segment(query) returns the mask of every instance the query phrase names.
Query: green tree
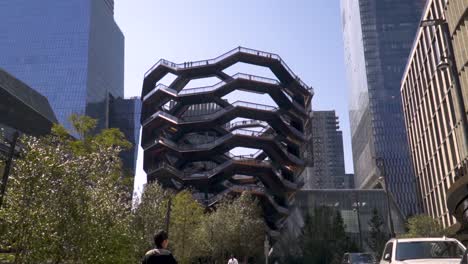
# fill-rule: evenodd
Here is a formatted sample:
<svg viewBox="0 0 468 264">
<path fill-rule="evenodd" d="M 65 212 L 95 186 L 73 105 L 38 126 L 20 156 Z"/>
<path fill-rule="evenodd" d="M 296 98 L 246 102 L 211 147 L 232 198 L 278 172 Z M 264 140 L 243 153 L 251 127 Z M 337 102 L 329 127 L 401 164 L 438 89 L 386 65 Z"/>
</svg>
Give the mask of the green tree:
<svg viewBox="0 0 468 264">
<path fill-rule="evenodd" d="M 52 135 L 41 138 L 26 136 L 21 137 L 21 157 L 15 160 L 6 194 L 4 206 L 0 211 L 0 218 L 5 222 L 7 227 L 0 240 L 3 245 L 11 246 L 15 253 L 15 263 L 134 263 L 137 258 L 132 246 L 134 236 L 131 227 L 133 218 L 127 192 L 122 181 L 120 153 L 129 143 L 113 139 L 122 139 L 124 135 L 106 130 L 94 136 L 90 132 L 95 126 L 95 121 L 86 117 L 74 116 L 72 122 L 82 138 L 76 140 L 69 136 L 63 127 L 55 125 Z M 102 144 L 102 138 L 108 139 L 106 144 Z"/>
<path fill-rule="evenodd" d="M 372 216 L 368 223 L 369 228 L 370 230 L 370 234 L 368 240 L 368 244 L 370 248 L 376 256 L 379 259 L 382 252 L 386 243 L 389 238 L 387 234 L 384 230 L 384 222 L 377 209 L 375 207 L 372 212 Z"/>
<path fill-rule="evenodd" d="M 263 254 L 263 246 L 266 228 L 258 202 L 250 194 L 244 193 L 239 197 L 234 199 L 227 198 L 218 204 L 215 209 L 204 217 L 196 233 L 198 244 L 200 246 L 199 251 L 203 256 L 209 256 L 208 261 L 224 263 L 231 253 L 240 259 L 257 258 Z"/>
<path fill-rule="evenodd" d="M 426 215 L 415 215 L 417 216 L 410 217 L 407 222 L 407 226 L 408 232 L 401 236 L 406 238 L 423 237 L 439 237 L 447 234 L 447 233 L 439 222 L 431 217 Z"/>
<path fill-rule="evenodd" d="M 303 263 L 340 263 L 342 257 L 345 252 L 356 250 L 356 246 L 345 233 L 345 226 L 341 214 L 333 208 L 324 206 L 315 208 L 312 215 L 306 215 L 303 233 L 301 240 L 303 256 Z"/>
<path fill-rule="evenodd" d="M 256 200 L 250 195 L 244 192 L 241 196 L 228 205 L 226 214 L 228 214 L 228 223 L 231 227 L 233 248 L 231 253 L 235 253 L 238 258 L 243 258 L 246 262 L 248 257 L 252 257 L 260 255 L 263 253 L 263 249 L 266 229 L 260 208 Z"/>
<path fill-rule="evenodd" d="M 133 226 L 135 233 L 135 250 L 141 258 L 145 253 L 147 251 L 155 246 L 153 238 L 155 233 L 160 230 L 164 230 L 166 228 L 165 223 L 168 201 L 173 195 L 156 182 L 146 184 L 142 194 L 140 203 L 135 204 L 134 214 L 135 216 Z"/>
<path fill-rule="evenodd" d="M 189 191 L 183 191 L 178 193 L 173 200 L 172 213 L 171 211 L 170 233 L 172 246 L 170 247 L 174 250 L 174 254 L 180 263 L 184 264 L 189 263 L 196 257 L 198 253 L 195 241 L 195 231 L 199 226 L 203 218 L 203 207 L 196 201 L 193 198 Z"/>
<path fill-rule="evenodd" d="M 316 207 L 314 210 L 312 215 L 307 215 L 305 221 L 304 232 L 302 240 L 303 262 L 306 263 L 331 263 L 333 258 L 333 250 L 330 245 L 332 225 L 332 217 L 333 217 L 331 209 L 327 207 Z"/>
</svg>

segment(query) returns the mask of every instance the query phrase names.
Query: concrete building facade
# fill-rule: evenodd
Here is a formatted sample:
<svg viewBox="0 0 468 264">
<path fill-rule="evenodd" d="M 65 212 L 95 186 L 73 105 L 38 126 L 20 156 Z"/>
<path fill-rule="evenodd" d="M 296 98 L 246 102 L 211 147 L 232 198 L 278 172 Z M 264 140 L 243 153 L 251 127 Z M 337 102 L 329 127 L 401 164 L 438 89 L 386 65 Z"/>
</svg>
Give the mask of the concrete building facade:
<svg viewBox="0 0 468 264">
<path fill-rule="evenodd" d="M 463 125 L 466 121 L 466 110 L 465 106 L 467 102 L 468 80 L 464 65 L 468 62 L 468 54 L 466 50 L 468 46 L 468 33 L 464 24 L 466 20 L 467 1 L 429 0 L 423 14 L 421 26 L 417 33 L 414 43 L 402 81 L 401 91 L 408 137 L 418 185 L 418 193 L 423 206 L 424 212 L 439 220 L 446 227 L 453 225 L 456 221 L 450 214 L 447 206 L 448 192 L 457 180 L 458 172 L 468 158 L 466 144 L 467 132 Z"/>
<path fill-rule="evenodd" d="M 312 166 L 307 166 L 303 173 L 304 183 L 303 189 L 348 189 L 352 188 L 349 179 L 346 174 L 345 170 L 343 144 L 343 138 L 342 131 L 339 130 L 339 122 L 337 117 L 335 111 L 313 111 L 311 119 L 311 133 L 312 137 L 308 144 L 312 144 L 312 158 L 313 162 Z"/>
</svg>

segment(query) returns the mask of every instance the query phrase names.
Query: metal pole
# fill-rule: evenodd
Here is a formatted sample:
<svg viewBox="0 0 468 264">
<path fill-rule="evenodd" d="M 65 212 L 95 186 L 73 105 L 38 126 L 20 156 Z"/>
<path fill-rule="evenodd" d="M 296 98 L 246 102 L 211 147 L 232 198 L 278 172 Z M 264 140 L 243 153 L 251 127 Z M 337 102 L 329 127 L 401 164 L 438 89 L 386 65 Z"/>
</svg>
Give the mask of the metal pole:
<svg viewBox="0 0 468 264">
<path fill-rule="evenodd" d="M 466 117 L 467 113 L 465 108 L 462 90 L 457 70 L 457 66 L 450 34 L 450 30 L 447 21 L 444 20 L 444 23 L 441 24 L 442 30 L 444 37 L 444 41 L 447 47 L 447 58 L 449 61 L 450 70 L 453 81 L 454 86 L 454 90 L 456 94 L 456 97 L 458 101 L 458 106 L 461 117 L 461 123 L 463 131 L 464 137 L 464 142 L 465 150 L 468 150 L 468 121 Z"/>
<path fill-rule="evenodd" d="M 170 218 L 172 202 L 172 197 L 170 197 L 168 201 L 168 205 L 166 215 L 166 230 L 168 237 L 169 235 Z"/>
<path fill-rule="evenodd" d="M 387 209 L 389 222 L 390 232 L 391 237 L 395 237 L 395 234 L 393 220 L 392 216 L 391 207 L 390 195 L 387 183 L 386 176 L 386 169 L 384 159 L 381 158 L 377 161 L 380 162 L 380 165 L 383 182 L 383 187 L 386 195 L 387 205 Z"/>
<path fill-rule="evenodd" d="M 19 134 L 16 130 L 14 134 L 13 133 L 13 138 L 11 143 L 7 161 L 6 162 L 4 170 L 1 184 L 0 189 L 0 208 L 2 207 L 3 203 L 4 196 L 6 191 L 6 188 L 12 163 L 16 145 L 19 137 Z"/>
<path fill-rule="evenodd" d="M 360 249 L 362 252 L 363 248 L 362 231 L 361 227 L 360 214 L 360 204 L 357 193 L 356 196 L 356 208 L 358 224 L 359 237 Z"/>
<path fill-rule="evenodd" d="M 385 185 L 384 189 L 386 194 L 387 202 L 387 206 L 389 222 L 390 230 L 390 234 L 392 238 L 395 237 L 395 234 L 393 221 L 392 217 L 391 208 L 390 197 L 388 189 L 386 185 L 385 178 L 384 179 L 384 185 Z"/>
</svg>

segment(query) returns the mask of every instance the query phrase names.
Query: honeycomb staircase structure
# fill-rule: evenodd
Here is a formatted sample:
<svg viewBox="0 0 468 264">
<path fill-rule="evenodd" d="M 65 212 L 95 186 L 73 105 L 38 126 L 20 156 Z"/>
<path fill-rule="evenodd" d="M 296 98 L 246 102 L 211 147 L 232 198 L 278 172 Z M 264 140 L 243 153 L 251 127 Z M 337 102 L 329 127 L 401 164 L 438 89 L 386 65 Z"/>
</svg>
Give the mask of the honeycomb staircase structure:
<svg viewBox="0 0 468 264">
<path fill-rule="evenodd" d="M 299 79 L 278 55 L 246 48 L 238 47 L 214 59 L 177 64 L 163 59 L 159 61 L 145 74 L 142 92 L 142 146 L 144 150 L 144 169 L 147 174 L 148 182 L 157 181 L 165 187 L 178 190 L 189 188 L 194 192 L 194 196 L 205 206 L 213 206 L 226 195 L 247 192 L 257 196 L 262 206 L 266 222 L 271 230 L 270 234 L 277 234 L 289 213 L 289 205 L 295 193 L 303 185 L 300 175 L 304 168 L 305 143 L 310 137 L 309 130 L 313 89 Z M 242 73 L 229 76 L 223 70 L 239 62 L 269 68 L 277 79 L 268 78 Z M 278 105 L 273 106 L 243 101 L 230 102 L 222 98 L 232 92 L 238 90 L 267 95 Z M 221 82 L 211 86 L 184 89 L 190 80 L 217 76 Z M 256 153 L 241 155 L 232 151 L 237 148 L 258 149 Z M 177 77 L 168 86 L 158 83 L 169 73 Z M 203 111 L 194 111 L 195 106 L 203 109 Z"/>
</svg>

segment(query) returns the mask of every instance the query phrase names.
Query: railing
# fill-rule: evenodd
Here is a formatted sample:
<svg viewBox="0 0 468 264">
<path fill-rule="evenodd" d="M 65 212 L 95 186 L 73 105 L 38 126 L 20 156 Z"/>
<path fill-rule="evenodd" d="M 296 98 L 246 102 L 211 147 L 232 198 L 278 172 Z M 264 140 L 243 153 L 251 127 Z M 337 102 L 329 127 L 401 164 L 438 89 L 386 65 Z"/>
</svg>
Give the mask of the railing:
<svg viewBox="0 0 468 264">
<path fill-rule="evenodd" d="M 214 85 L 210 86 L 198 87 L 196 88 L 184 89 L 179 92 L 179 95 L 192 94 L 199 93 L 210 92 L 216 90 L 221 87 L 225 85 L 227 83 L 224 81 L 222 81 Z"/>
<path fill-rule="evenodd" d="M 254 137 L 265 137 L 270 136 L 274 133 L 265 133 L 265 131 L 259 131 L 244 129 L 237 129 L 231 132 L 231 133 L 235 135 L 253 136 Z"/>
<path fill-rule="evenodd" d="M 227 123 L 224 125 L 222 126 L 227 130 L 237 127 L 250 126 L 268 127 L 268 123 L 264 121 L 256 120 L 241 120 L 243 121 L 239 121 L 231 123 Z"/>
<path fill-rule="evenodd" d="M 245 53 L 263 57 L 270 59 L 279 61 L 289 74 L 293 78 L 304 88 L 313 93 L 313 88 L 308 86 L 298 77 L 282 59 L 279 55 L 271 53 L 242 47 L 238 47 L 223 54 L 213 59 L 205 60 L 190 62 L 186 62 L 177 64 L 164 59 L 160 60 L 155 64 L 146 72 L 144 76 L 145 78 L 156 68 L 160 65 L 164 65 L 175 70 L 191 68 L 209 65 L 215 64 L 237 53 Z"/>
<path fill-rule="evenodd" d="M 230 107 L 222 108 L 208 114 L 198 115 L 188 116 L 184 116 L 181 118 L 183 121 L 187 121 L 191 122 L 196 121 L 200 121 L 212 119 L 215 115 L 215 114 L 219 115 L 219 113 L 221 113 L 231 109 L 232 106 L 233 107 L 242 107 L 254 109 L 258 110 L 271 111 L 275 111 L 279 108 L 267 105 L 259 104 L 258 104 L 242 101 L 237 101 L 233 103 L 232 102 L 231 107 Z"/>
<path fill-rule="evenodd" d="M 257 137 L 267 137 L 272 135 L 262 132 L 244 129 L 239 129 L 216 139 L 210 142 L 200 144 L 196 144 L 184 145 L 178 144 L 166 138 L 158 138 L 155 142 L 159 141 L 175 149 L 180 150 L 202 150 L 209 149 L 216 146 L 230 138 L 236 135 L 248 136 Z"/>
<path fill-rule="evenodd" d="M 265 165 L 271 165 L 271 163 L 270 161 L 262 160 L 257 160 L 255 154 L 239 155 L 235 155 L 229 152 L 228 152 L 224 154 L 237 162 L 245 164 Z"/>
<path fill-rule="evenodd" d="M 232 78 L 237 79 L 241 79 L 250 80 L 258 82 L 266 83 L 276 85 L 281 85 L 279 84 L 281 83 L 274 79 L 253 75 L 242 73 L 238 73 L 233 76 L 232 77 Z"/>
<path fill-rule="evenodd" d="M 209 120 L 214 118 L 222 114 L 228 110 L 232 108 L 231 107 L 228 107 L 224 108 L 220 108 L 212 112 L 211 113 L 198 115 L 184 116 L 181 117 L 181 120 L 188 122 L 200 121 Z"/>
<path fill-rule="evenodd" d="M 177 93 L 178 92 L 163 84 L 157 84 L 155 88 L 149 93 L 143 97 L 143 102 L 152 95 L 158 90 L 163 89 L 175 95 L 182 95 L 209 92 L 216 90 L 230 82 L 234 80 L 241 79 L 250 80 L 276 85 L 281 85 L 277 80 L 269 78 L 258 76 L 241 73 L 237 73 L 232 76 L 232 80 L 228 81 L 222 81 L 211 86 L 197 87 L 196 88 L 184 89 Z"/>
<path fill-rule="evenodd" d="M 238 106 L 243 107 L 260 110 L 271 111 L 275 111 L 279 108 L 268 105 L 259 104 L 243 101 L 237 101 L 231 104 L 234 106 Z"/>
<path fill-rule="evenodd" d="M 172 101 L 169 101 L 163 105 L 161 106 L 163 110 L 168 111 L 172 110 L 177 104 L 178 106 L 178 103 L 171 100 Z M 171 104 L 172 102 L 172 106 Z"/>
<path fill-rule="evenodd" d="M 231 164 L 232 164 L 232 161 L 228 161 L 210 170 L 202 172 L 187 172 L 181 171 L 168 164 L 165 162 L 161 162 L 157 164 L 156 164 L 149 169 L 149 173 L 151 173 L 159 169 L 164 169 L 162 168 L 169 170 L 174 174 L 180 178 L 195 177 L 206 177 L 211 176 L 222 170 Z"/>
<path fill-rule="evenodd" d="M 150 97 L 159 90 L 166 90 L 171 93 L 175 95 L 177 95 L 177 91 L 163 84 L 157 84 L 154 89 L 149 92 L 148 94 L 143 97 L 143 101 L 147 100 Z"/>
<path fill-rule="evenodd" d="M 199 150 L 210 149 L 210 148 L 219 144 L 225 141 L 229 138 L 233 136 L 232 134 L 227 134 L 227 135 L 220 137 L 213 141 L 206 143 L 194 145 L 176 145 L 176 149 L 177 148 L 181 150 Z M 171 144 L 176 144 L 174 143 L 173 143 Z"/>
<path fill-rule="evenodd" d="M 170 165 L 165 162 L 161 162 L 152 166 L 149 170 L 149 174 L 153 173 L 160 169 L 166 169 L 172 172 L 176 176 L 181 179 L 193 178 L 198 177 L 209 177 L 214 175 L 228 166 L 233 163 L 230 161 L 228 161 L 208 171 L 202 172 L 184 172 L 177 169 Z M 262 194 L 264 194 L 277 210 L 287 214 L 288 209 L 280 205 L 274 200 L 274 198 L 267 194 L 264 187 L 259 186 L 255 185 L 235 185 L 229 182 L 225 182 L 224 184 L 228 189 L 206 200 L 210 204 L 215 202 L 224 195 L 228 192 L 235 191 L 245 191 L 256 192 Z M 290 183 L 282 177 L 278 177 L 279 175 L 277 170 L 273 169 L 274 172 L 278 178 L 284 183 L 291 185 L 295 183 Z M 265 161 L 261 161 L 249 160 L 258 163 L 265 163 Z"/>
<path fill-rule="evenodd" d="M 195 177 L 208 177 L 213 175 L 217 173 L 225 168 L 231 164 L 232 164 L 232 161 L 227 161 L 222 164 L 210 170 L 203 172 L 184 172 L 185 177 L 186 176 Z"/>
<path fill-rule="evenodd" d="M 184 150 L 202 150 L 211 148 L 225 141 L 230 137 L 234 135 L 243 135 L 247 136 L 260 137 L 271 136 L 270 132 L 266 134 L 261 131 L 256 131 L 243 129 L 239 129 L 234 131 L 230 134 L 228 134 L 215 140 L 211 142 L 202 144 L 185 146 L 186 145 L 179 145 L 170 140 L 165 138 L 161 138 L 157 139 L 153 142 L 147 144 L 143 147 L 150 147 L 158 142 L 161 142 L 175 149 L 183 151 Z M 276 142 L 276 144 L 289 158 L 294 159 L 300 159 L 299 157 L 289 152 L 285 146 Z M 175 118 L 174 117 L 165 113 L 159 110 L 155 115 L 159 113 L 160 115 L 165 116 L 171 119 Z M 253 154 L 252 158 L 254 158 L 260 154 L 264 150 L 260 150 L 256 152 L 258 153 Z M 250 156 L 244 156 L 249 158 Z"/>
</svg>

